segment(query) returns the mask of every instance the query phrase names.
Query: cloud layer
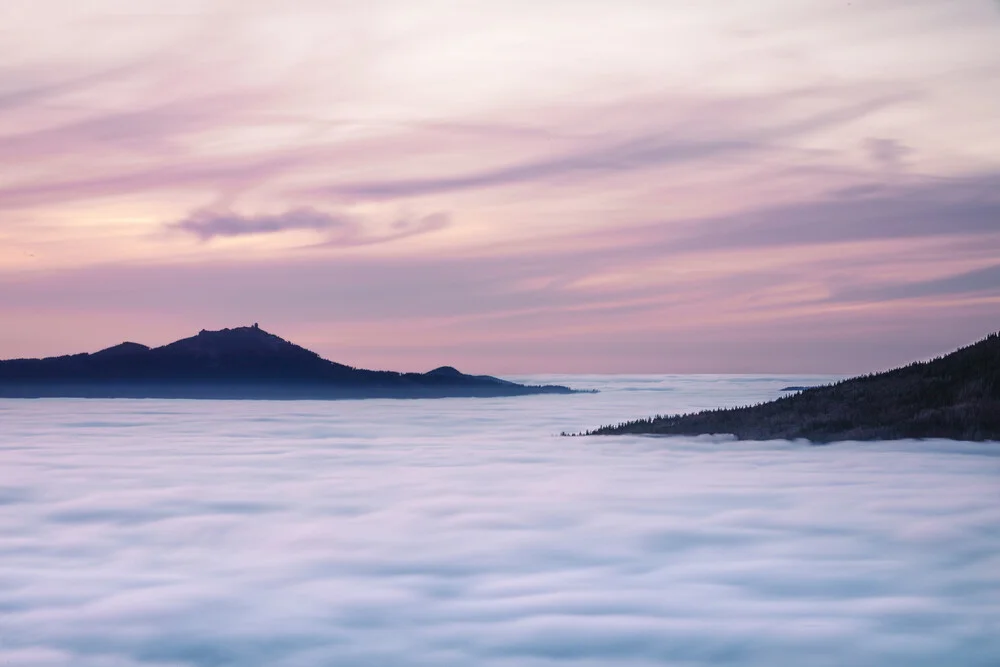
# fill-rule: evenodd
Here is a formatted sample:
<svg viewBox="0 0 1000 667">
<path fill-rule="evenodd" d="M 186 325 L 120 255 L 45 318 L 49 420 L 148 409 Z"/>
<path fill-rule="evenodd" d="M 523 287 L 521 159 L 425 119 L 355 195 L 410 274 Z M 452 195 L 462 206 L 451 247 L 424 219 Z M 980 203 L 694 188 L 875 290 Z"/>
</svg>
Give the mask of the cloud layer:
<svg viewBox="0 0 1000 667">
<path fill-rule="evenodd" d="M 0 662 L 41 667 L 160 667 L 356 665 L 621 666 L 798 665 L 994 665 L 1000 653 L 996 486 L 1000 467 L 994 446 L 947 442 L 843 443 L 819 448 L 797 443 L 733 443 L 693 439 L 558 439 L 554 433 L 639 414 L 758 400 L 776 395 L 780 386 L 817 378 L 593 378 L 574 381 L 607 389 L 602 394 L 524 399 L 317 403 L 251 403 L 9 401 L 0 403 L 4 427 L 0 492 Z"/>
<path fill-rule="evenodd" d="M 922 179 L 829 192 L 811 201 L 739 211 L 720 216 L 646 222 L 621 229 L 598 227 L 569 238 L 547 235 L 538 243 L 509 242 L 462 252 L 431 245 L 466 222 L 445 213 L 366 219 L 309 208 L 260 217 L 227 211 L 198 212 L 167 228 L 202 237 L 208 250 L 232 240 L 251 240 L 306 229 L 291 257 L 254 254 L 224 261 L 186 263 L 112 263 L 53 271 L 0 271 L 0 309 L 18 314 L 17 322 L 0 333 L 0 340 L 39 342 L 28 326 L 46 311 L 83 318 L 94 312 L 108 316 L 107 332 L 35 352 L 52 355 L 101 348 L 126 339 L 160 345 L 198 330 L 259 321 L 270 330 L 350 365 L 415 370 L 460 363 L 478 372 L 615 371 L 654 372 L 786 372 L 803 368 L 831 372 L 865 372 L 949 351 L 999 328 L 1000 283 L 996 279 L 1000 180 L 994 173 L 953 179 Z M 392 251 L 403 240 L 431 243 L 424 252 Z M 383 253 L 326 255 L 327 250 L 390 249 Z"/>
</svg>

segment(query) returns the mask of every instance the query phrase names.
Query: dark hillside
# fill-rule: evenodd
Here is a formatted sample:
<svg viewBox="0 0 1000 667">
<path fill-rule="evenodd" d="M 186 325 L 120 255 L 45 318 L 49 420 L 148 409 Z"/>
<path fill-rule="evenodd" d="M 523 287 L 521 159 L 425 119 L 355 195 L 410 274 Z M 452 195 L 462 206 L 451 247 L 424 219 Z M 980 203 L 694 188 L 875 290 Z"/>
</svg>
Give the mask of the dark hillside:
<svg viewBox="0 0 1000 667">
<path fill-rule="evenodd" d="M 693 414 L 657 417 L 601 427 L 584 435 L 650 434 L 667 435 L 731 434 L 741 439 L 784 439 L 805 438 L 817 442 L 911 438 L 947 438 L 965 440 L 1000 440 L 1000 335 L 994 333 L 979 342 L 928 362 L 918 362 L 890 371 L 848 379 L 832 385 L 812 388 L 761 405 L 705 411 Z"/>
</svg>

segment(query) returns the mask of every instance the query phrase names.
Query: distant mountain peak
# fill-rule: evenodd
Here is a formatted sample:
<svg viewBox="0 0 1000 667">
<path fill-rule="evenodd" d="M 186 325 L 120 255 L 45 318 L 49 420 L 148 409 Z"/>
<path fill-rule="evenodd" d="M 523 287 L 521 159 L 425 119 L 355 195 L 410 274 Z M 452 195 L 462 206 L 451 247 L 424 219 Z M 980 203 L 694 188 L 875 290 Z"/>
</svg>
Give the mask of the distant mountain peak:
<svg viewBox="0 0 1000 667">
<path fill-rule="evenodd" d="M 95 355 L 112 356 L 118 356 L 143 353 L 148 351 L 152 348 L 142 344 L 128 341 L 125 341 L 117 345 L 103 349 L 95 353 Z"/>
<path fill-rule="evenodd" d="M 254 325 L 229 328 L 224 328 L 217 330 L 212 330 L 204 329 L 200 330 L 197 336 L 214 337 L 228 337 L 251 336 L 264 338 L 268 337 L 279 338 L 279 337 L 262 329 L 255 323 Z"/>
<path fill-rule="evenodd" d="M 304 353 L 314 356 L 319 356 L 314 353 L 266 331 L 255 324 L 250 326 L 212 330 L 203 329 L 195 336 L 179 340 L 157 349 L 198 354 L 271 354 Z"/>
<path fill-rule="evenodd" d="M 573 393 L 568 387 L 521 385 L 486 376 L 466 375 L 447 365 L 425 374 L 367 370 L 339 364 L 266 331 L 257 325 L 200 331 L 195 335 L 155 348 L 127 341 L 96 353 L 37 359 L 0 360 L 0 397 L 207 398 L 266 398 L 279 399 L 456 397 L 461 396 L 509 396 L 544 393 Z"/>
<path fill-rule="evenodd" d="M 459 376 L 463 375 L 460 371 L 455 368 L 451 366 L 442 366 L 427 372 L 426 375 L 447 376 Z"/>
</svg>

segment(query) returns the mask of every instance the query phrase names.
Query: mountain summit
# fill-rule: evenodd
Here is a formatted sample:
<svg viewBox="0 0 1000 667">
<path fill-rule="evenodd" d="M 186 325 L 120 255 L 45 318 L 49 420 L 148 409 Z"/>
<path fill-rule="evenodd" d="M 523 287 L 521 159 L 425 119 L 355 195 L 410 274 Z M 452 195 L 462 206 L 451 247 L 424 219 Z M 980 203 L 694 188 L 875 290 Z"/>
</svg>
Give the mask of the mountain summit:
<svg viewBox="0 0 1000 667">
<path fill-rule="evenodd" d="M 237 354 L 274 355 L 293 354 L 300 355 L 304 353 L 316 358 L 317 354 L 261 329 L 257 324 L 247 327 L 240 327 L 215 331 L 201 330 L 197 335 L 170 343 L 161 349 L 184 353 L 207 356 L 212 356 Z"/>
<path fill-rule="evenodd" d="M 538 386 L 524 385 L 489 376 L 464 374 L 451 367 L 442 367 L 422 374 L 360 369 L 323 359 L 316 353 L 254 326 L 202 332 L 155 349 L 129 341 L 96 352 L 40 359 L 20 359 L 0 361 L 0 398 L 24 398 L 35 397 L 293 399 L 486 397 L 574 392 L 567 387 L 552 385 Z"/>
</svg>

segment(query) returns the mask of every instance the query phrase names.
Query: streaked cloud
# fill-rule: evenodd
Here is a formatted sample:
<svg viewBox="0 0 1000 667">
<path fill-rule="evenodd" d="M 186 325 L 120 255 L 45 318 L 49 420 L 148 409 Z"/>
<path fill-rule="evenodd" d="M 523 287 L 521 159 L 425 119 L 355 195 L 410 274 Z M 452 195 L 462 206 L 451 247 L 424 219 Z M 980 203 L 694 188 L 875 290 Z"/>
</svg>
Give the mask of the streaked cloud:
<svg viewBox="0 0 1000 667">
<path fill-rule="evenodd" d="M 1000 176 L 994 172 L 963 177 L 936 179 L 919 179 L 909 184 L 857 186 L 811 202 L 802 202 L 756 211 L 741 212 L 731 216 L 692 221 L 682 224 L 688 230 L 665 244 L 676 251 L 719 248 L 763 248 L 781 245 L 808 245 L 886 239 L 969 235 L 986 237 L 989 243 L 996 243 L 1000 213 Z"/>
<path fill-rule="evenodd" d="M 944 311 L 940 295 L 952 297 L 953 322 L 966 321 L 974 329 L 995 327 L 994 306 L 981 300 L 1000 297 L 988 288 L 1000 239 L 993 175 L 861 190 L 860 194 L 836 192 L 811 202 L 735 215 L 549 238 L 543 243 L 480 248 L 471 254 L 429 249 L 423 253 L 343 254 L 331 262 L 324 251 L 377 245 L 450 228 L 444 213 L 401 219 L 379 226 L 349 222 L 316 211 L 259 218 L 239 216 L 191 218 L 204 226 L 186 230 L 222 242 L 229 235 L 255 235 L 295 229 L 317 232 L 321 239 L 299 247 L 296 258 L 235 259 L 207 264 L 144 263 L 83 267 L 62 272 L 0 273 L 0 307 L 13 314 L 50 307 L 53 313 L 116 313 L 110 321 L 124 322 L 130 313 L 144 313 L 143 322 L 153 322 L 157 312 L 183 312 L 187 329 L 261 320 L 262 303 L 281 331 L 295 340 L 328 319 L 338 320 L 338 348 L 319 346 L 322 353 L 342 355 L 346 349 L 364 350 L 364 358 L 340 358 L 355 365 L 385 365 L 369 346 L 405 326 L 409 336 L 392 344 L 394 353 L 434 346 L 443 364 L 462 347 L 483 350 L 481 359 L 461 357 L 475 371 L 530 370 L 517 362 L 527 340 L 591 339 L 595 342 L 645 335 L 667 347 L 693 336 L 684 359 L 669 355 L 652 358 L 635 344 L 603 351 L 602 367 L 652 371 L 719 370 L 756 359 L 777 340 L 791 346 L 816 334 L 819 321 L 849 343 L 824 356 L 823 370 L 865 370 L 856 362 L 859 342 L 872 335 L 897 336 L 896 330 Z M 586 355 L 576 361 L 549 354 L 541 370 L 584 370 L 595 361 Z M 929 331 L 916 350 L 947 349 L 951 330 Z M 902 299 L 908 303 L 887 322 L 872 309 Z M 720 340 L 737 327 L 742 340 L 719 350 Z M 165 335 L 152 330 L 132 338 L 157 341 Z M 779 327 L 765 338 L 748 337 L 748 331 L 762 332 Z M 823 314 L 834 303 L 852 307 Z M 95 339 L 94 348 L 115 342 Z"/>
<path fill-rule="evenodd" d="M 913 152 L 911 148 L 894 139 L 871 137 L 864 141 L 866 151 L 873 162 L 884 169 L 891 172 L 897 171 L 905 167 L 906 157 Z"/>
<path fill-rule="evenodd" d="M 232 212 L 204 210 L 195 211 L 182 220 L 167 225 L 168 229 L 173 229 L 193 234 L 203 241 L 208 241 L 216 237 L 228 237 L 277 233 L 292 230 L 305 230 L 327 232 L 335 230 L 351 233 L 356 231 L 356 222 L 345 217 L 338 217 L 310 208 L 300 208 L 273 215 L 244 216 Z"/>
<path fill-rule="evenodd" d="M 922 297 L 935 296 L 986 295 L 1000 298 L 1000 263 L 978 269 L 931 279 L 902 282 L 891 284 L 864 287 L 858 286 L 833 295 L 834 301 L 847 301 L 880 302 L 901 299 L 918 299 Z"/>
<path fill-rule="evenodd" d="M 823 112 L 812 117 L 791 119 L 784 125 L 758 128 L 715 127 L 703 138 L 687 136 L 681 132 L 664 129 L 656 133 L 631 137 L 610 145 L 591 147 L 568 154 L 499 167 L 491 170 L 464 174 L 459 176 L 388 181 L 359 182 L 333 185 L 318 192 L 355 197 L 396 198 L 459 190 L 484 188 L 523 183 L 565 182 L 565 179 L 580 175 L 598 178 L 609 173 L 622 173 L 673 164 L 695 164 L 713 159 L 738 158 L 744 154 L 748 156 L 774 149 L 776 142 L 828 126 L 851 122 L 902 99 L 894 96 L 888 99 L 877 99 Z M 783 100 L 775 99 L 774 103 L 779 106 Z"/>
</svg>

